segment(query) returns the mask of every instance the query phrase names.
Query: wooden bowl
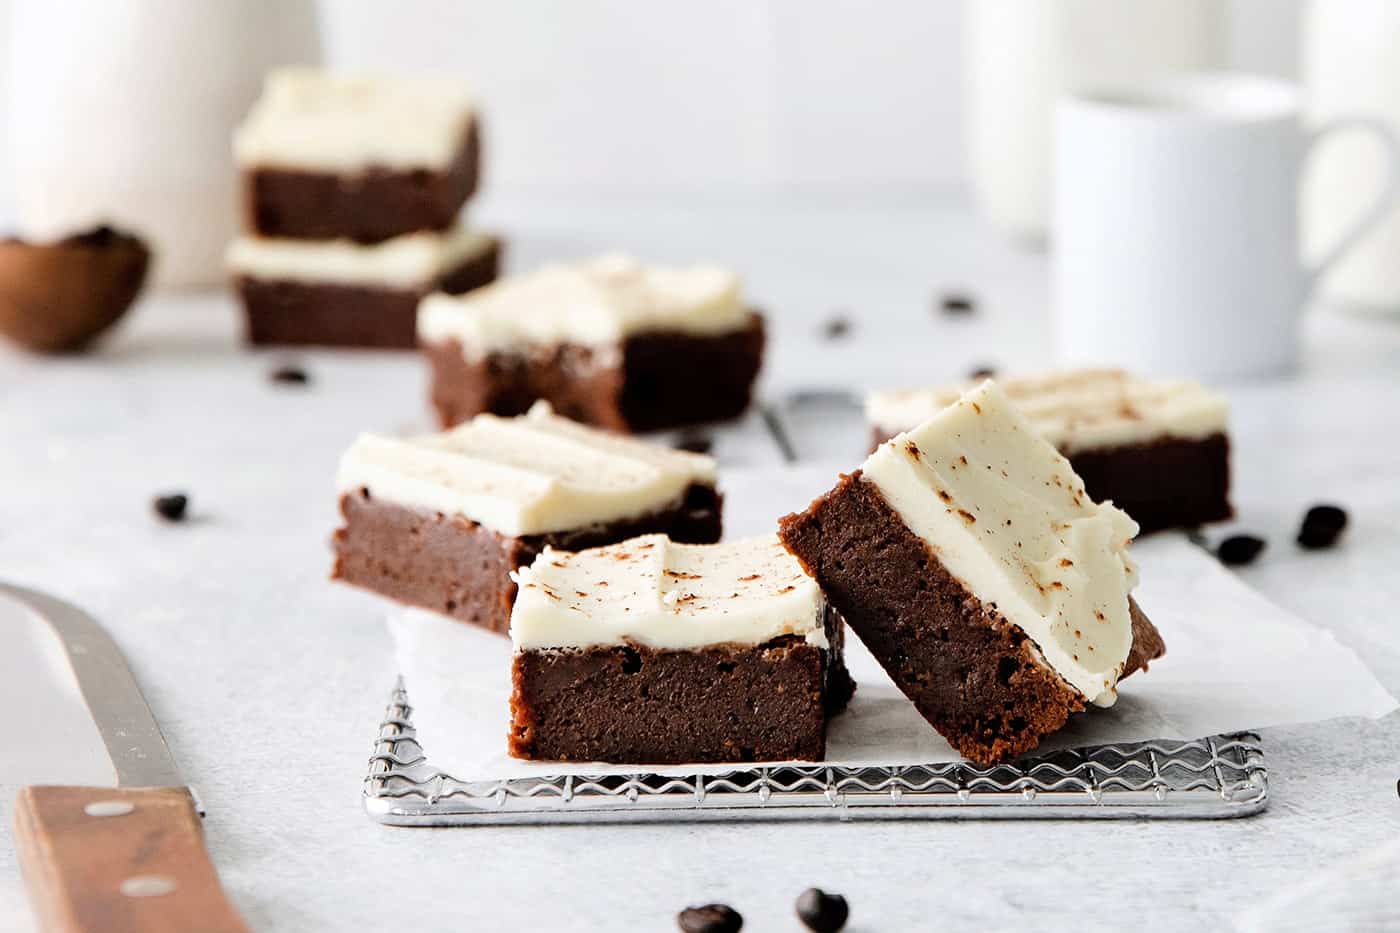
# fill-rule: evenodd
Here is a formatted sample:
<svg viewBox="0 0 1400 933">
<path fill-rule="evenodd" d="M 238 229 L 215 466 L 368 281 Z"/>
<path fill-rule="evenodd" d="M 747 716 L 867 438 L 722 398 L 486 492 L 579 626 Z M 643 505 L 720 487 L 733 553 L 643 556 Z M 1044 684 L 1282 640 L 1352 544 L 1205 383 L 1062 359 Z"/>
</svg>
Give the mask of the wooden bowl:
<svg viewBox="0 0 1400 933">
<path fill-rule="evenodd" d="M 133 235 L 103 226 L 55 242 L 38 244 L 13 238 L 0 240 L 0 332 L 23 347 L 38 352 L 54 353 L 79 351 L 123 316 L 141 291 L 149 266 L 150 252 L 142 241 Z"/>
</svg>

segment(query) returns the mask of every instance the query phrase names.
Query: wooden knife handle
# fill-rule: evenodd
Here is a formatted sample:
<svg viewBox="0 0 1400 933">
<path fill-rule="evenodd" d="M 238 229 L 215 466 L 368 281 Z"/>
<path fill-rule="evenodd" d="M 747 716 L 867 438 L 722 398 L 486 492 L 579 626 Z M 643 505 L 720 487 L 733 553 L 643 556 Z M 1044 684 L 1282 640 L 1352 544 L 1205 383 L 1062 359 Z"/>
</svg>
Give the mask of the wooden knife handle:
<svg viewBox="0 0 1400 933">
<path fill-rule="evenodd" d="M 65 933 L 166 933 L 247 933 L 248 929 L 224 893 L 203 842 L 202 824 L 188 788 L 102 788 L 34 786 L 21 790 L 15 811 L 16 846 L 33 907 L 44 930 Z"/>
</svg>

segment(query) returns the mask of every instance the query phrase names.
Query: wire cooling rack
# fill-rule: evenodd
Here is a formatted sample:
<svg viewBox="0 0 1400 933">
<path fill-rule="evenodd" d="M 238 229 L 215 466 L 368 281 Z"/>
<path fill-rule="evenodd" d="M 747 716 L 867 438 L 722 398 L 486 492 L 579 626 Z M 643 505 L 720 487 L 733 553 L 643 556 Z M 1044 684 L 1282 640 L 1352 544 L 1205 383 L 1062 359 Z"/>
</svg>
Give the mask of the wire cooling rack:
<svg viewBox="0 0 1400 933">
<path fill-rule="evenodd" d="M 843 767 L 823 764 L 739 767 L 723 774 L 664 776 L 642 772 L 626 775 L 568 775 L 490 780 L 459 779 L 433 767 L 416 739 L 407 696 L 400 684 L 394 691 L 379 733 L 364 784 L 365 808 L 380 823 L 403 826 L 456 826 L 529 823 L 741 820 L 815 820 L 985 818 L 1101 818 L 1220 819 L 1253 815 L 1267 806 L 1267 771 L 1259 735 L 1236 733 L 1183 742 L 1165 741 L 1104 746 L 1056 753 L 997 766 L 979 766 L 963 762 L 894 767 Z"/>
</svg>

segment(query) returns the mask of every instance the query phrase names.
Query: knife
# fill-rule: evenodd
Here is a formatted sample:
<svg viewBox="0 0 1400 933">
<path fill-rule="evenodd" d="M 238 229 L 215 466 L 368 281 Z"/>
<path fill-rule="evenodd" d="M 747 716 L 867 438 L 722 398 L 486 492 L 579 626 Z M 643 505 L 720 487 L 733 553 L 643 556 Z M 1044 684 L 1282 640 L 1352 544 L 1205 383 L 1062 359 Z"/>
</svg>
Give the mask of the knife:
<svg viewBox="0 0 1400 933">
<path fill-rule="evenodd" d="M 19 644 L 22 626 L 38 626 L 36 638 L 51 640 L 56 634 L 115 773 L 116 787 L 35 785 L 22 788 L 15 804 L 15 847 L 33 908 L 43 929 L 68 933 L 172 933 L 197 930 L 209 933 L 246 933 L 248 929 L 225 894 L 204 845 L 200 811 L 190 788 L 183 783 L 159 728 L 117 646 L 95 620 L 67 602 L 21 587 L 0 583 L 0 641 Z M 45 708 L 61 709 L 69 699 L 57 693 L 49 704 L 43 696 L 32 704 L 39 710 L 37 727 L 45 728 Z"/>
</svg>

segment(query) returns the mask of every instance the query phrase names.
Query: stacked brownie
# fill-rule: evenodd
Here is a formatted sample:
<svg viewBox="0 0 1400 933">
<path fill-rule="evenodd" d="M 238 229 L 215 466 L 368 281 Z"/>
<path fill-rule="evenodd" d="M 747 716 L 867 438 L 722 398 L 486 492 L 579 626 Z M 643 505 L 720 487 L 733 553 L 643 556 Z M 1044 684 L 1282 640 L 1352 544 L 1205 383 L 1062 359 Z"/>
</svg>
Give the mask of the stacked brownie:
<svg viewBox="0 0 1400 933">
<path fill-rule="evenodd" d="M 827 718 L 844 707 L 854 687 L 844 665 L 842 625 L 814 582 L 772 536 L 714 545 L 677 545 L 662 535 L 652 535 L 573 554 L 548 549 L 519 574 L 520 590 L 511 621 L 514 656 L 510 753 L 520 758 L 653 764 L 814 760 L 824 757 Z"/>
<path fill-rule="evenodd" d="M 460 297 L 433 295 L 422 303 L 417 330 L 432 370 L 431 399 L 444 427 L 481 413 L 516 414 L 543 398 L 564 416 L 618 432 L 643 432 L 738 416 L 749 406 L 765 343 L 764 319 L 746 306 L 737 274 L 716 266 L 669 267 L 645 265 L 627 256 L 611 255 L 583 262 L 551 265 Z"/>
<path fill-rule="evenodd" d="M 334 534 L 334 577 L 501 633 L 507 629 L 516 587 L 511 574 L 548 547 L 574 550 L 615 542 L 640 534 L 666 533 L 679 542 L 708 543 L 720 539 L 722 501 L 715 487 L 715 465 L 712 458 L 617 437 L 558 417 L 542 402 L 525 415 L 510 420 L 486 414 L 442 434 L 410 438 L 364 435 L 343 455 L 338 480 L 344 526 Z"/>
<path fill-rule="evenodd" d="M 1223 397 L 1191 381 L 1148 381 L 1117 370 L 1082 370 L 1000 381 L 1001 387 L 1039 433 L 1069 459 L 1093 500 L 1110 500 L 1134 518 L 1144 533 L 1171 527 L 1189 527 L 1230 518 L 1228 404 Z M 969 385 L 871 393 L 866 400 L 866 414 L 877 444 L 897 434 L 914 429 L 957 401 Z"/>
<path fill-rule="evenodd" d="M 419 299 L 433 291 L 460 293 L 495 280 L 501 248 L 496 238 L 460 227 L 457 215 L 477 186 L 480 157 L 479 119 L 471 95 L 447 81 L 338 76 L 307 69 L 284 69 L 269 74 L 263 94 L 234 136 L 235 157 L 243 178 L 246 234 L 230 247 L 228 263 L 246 312 L 247 336 L 250 343 L 406 348 L 415 346 L 415 317 Z"/>
<path fill-rule="evenodd" d="M 1046 441 L 994 383 L 984 383 L 913 430 L 882 443 L 861 466 L 803 512 L 781 520 L 779 536 L 918 710 L 963 756 L 987 764 L 1025 753 L 1087 705 L 1112 705 L 1119 681 L 1164 653 L 1163 641 L 1131 597 L 1137 573 L 1127 551 L 1138 526 L 1118 508 L 1094 502 L 1068 461 Z"/>
</svg>

